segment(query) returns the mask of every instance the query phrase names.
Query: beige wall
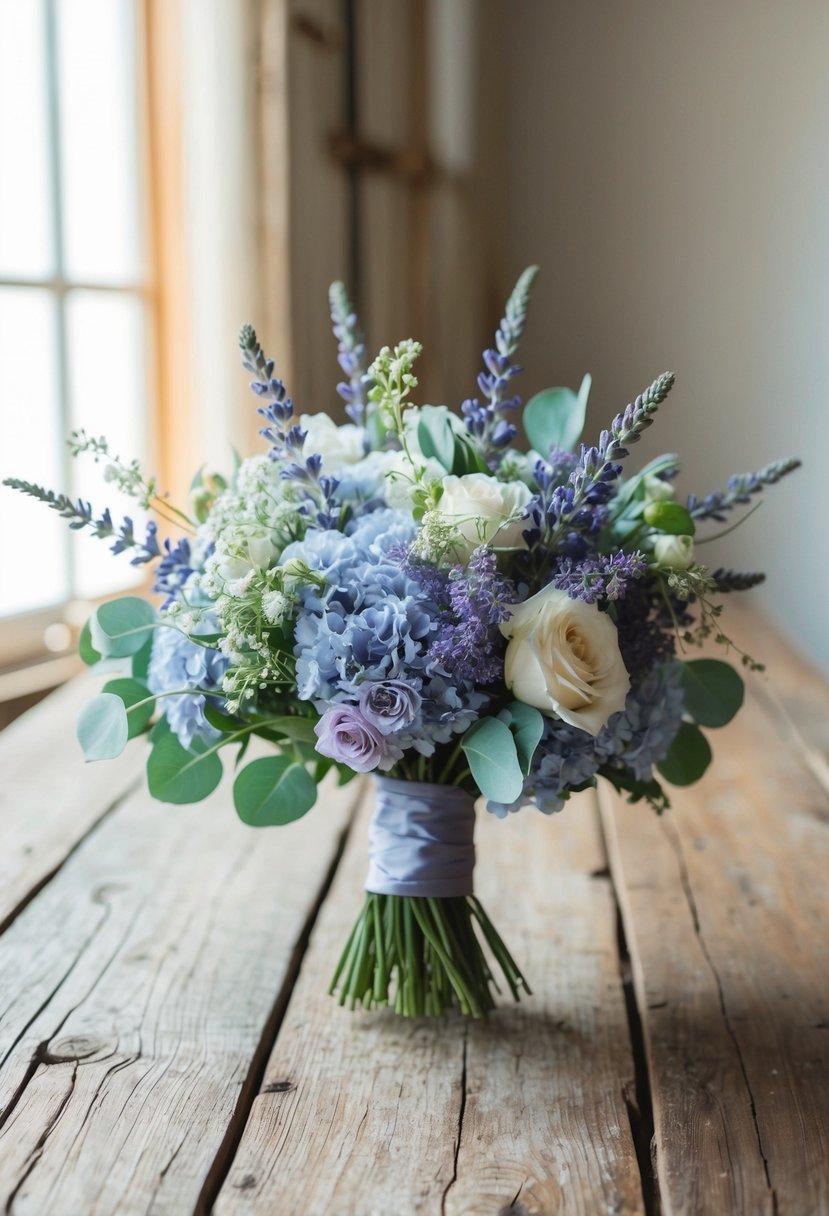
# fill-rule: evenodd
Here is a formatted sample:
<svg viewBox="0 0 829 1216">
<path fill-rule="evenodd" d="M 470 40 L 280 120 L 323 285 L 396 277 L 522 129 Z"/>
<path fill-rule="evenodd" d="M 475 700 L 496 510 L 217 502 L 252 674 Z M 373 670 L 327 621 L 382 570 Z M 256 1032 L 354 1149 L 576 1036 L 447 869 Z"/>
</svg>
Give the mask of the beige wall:
<svg viewBox="0 0 829 1216">
<path fill-rule="evenodd" d="M 767 502 L 738 533 L 701 551 L 716 564 L 766 568 L 770 579 L 756 600 L 829 670 L 829 478 L 829 344 L 829 4 L 824 0 L 629 0 L 614 2 L 504 0 L 503 105 L 508 136 L 506 262 L 511 272 L 534 260 L 543 266 L 524 354 L 526 391 L 561 382 L 576 386 L 586 369 L 595 375 L 591 427 L 597 428 L 664 368 L 675 369 L 679 380 L 661 418 L 635 453 L 637 460 L 663 450 L 679 450 L 685 462 L 682 487 L 703 493 L 724 483 L 727 476 L 791 453 L 802 455 L 806 467 L 769 493 Z"/>
</svg>

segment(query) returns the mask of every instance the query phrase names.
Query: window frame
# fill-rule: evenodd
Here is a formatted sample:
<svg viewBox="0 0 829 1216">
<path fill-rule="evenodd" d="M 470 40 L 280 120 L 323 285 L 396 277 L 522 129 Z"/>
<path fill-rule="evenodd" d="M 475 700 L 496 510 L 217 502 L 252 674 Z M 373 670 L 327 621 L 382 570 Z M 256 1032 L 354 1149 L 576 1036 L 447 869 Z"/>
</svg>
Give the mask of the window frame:
<svg viewBox="0 0 829 1216">
<path fill-rule="evenodd" d="M 107 282 L 71 277 L 66 273 L 63 194 L 63 139 L 59 97 L 60 85 L 56 0 L 41 0 L 43 6 L 49 201 L 52 247 L 52 273 L 44 276 L 17 276 L 0 273 L 0 287 L 46 292 L 54 310 L 55 327 L 57 428 L 68 439 L 71 413 L 71 396 L 67 328 L 67 301 L 74 291 L 129 296 L 140 303 L 144 320 L 144 357 L 146 368 L 145 434 L 148 459 L 155 464 L 158 460 L 161 437 L 157 423 L 160 415 L 157 397 L 160 388 L 155 356 L 158 343 L 156 236 L 153 211 L 147 22 L 148 0 L 131 0 L 133 9 L 136 95 L 135 100 L 140 262 L 145 274 L 139 279 Z M 75 561 L 70 532 L 67 528 L 63 551 L 70 594 L 66 598 L 25 611 L 0 617 L 0 672 L 17 670 L 73 651 L 84 620 L 99 600 L 82 600 L 76 595 Z M 55 650 L 46 643 L 44 635 L 50 624 L 66 624 L 68 645 Z M 64 445 L 60 470 L 61 490 L 70 494 L 73 486 L 72 456 Z"/>
</svg>

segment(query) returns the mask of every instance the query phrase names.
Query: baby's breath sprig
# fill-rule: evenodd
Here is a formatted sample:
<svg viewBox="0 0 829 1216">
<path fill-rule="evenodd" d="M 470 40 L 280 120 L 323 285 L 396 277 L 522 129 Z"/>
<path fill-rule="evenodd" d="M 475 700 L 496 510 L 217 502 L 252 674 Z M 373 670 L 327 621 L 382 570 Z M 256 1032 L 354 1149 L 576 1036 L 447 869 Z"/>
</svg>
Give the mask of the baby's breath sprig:
<svg viewBox="0 0 829 1216">
<path fill-rule="evenodd" d="M 129 497 L 134 498 L 141 509 L 153 511 L 167 522 L 192 532 L 194 527 L 193 520 L 185 513 L 170 503 L 165 495 L 159 493 L 156 478 L 144 476 L 137 458 L 126 461 L 112 451 L 107 438 L 90 436 L 84 429 L 77 429 L 71 433 L 67 442 L 71 455 L 76 458 L 84 454 L 91 455 L 95 463 L 105 462 L 104 480 Z"/>
</svg>

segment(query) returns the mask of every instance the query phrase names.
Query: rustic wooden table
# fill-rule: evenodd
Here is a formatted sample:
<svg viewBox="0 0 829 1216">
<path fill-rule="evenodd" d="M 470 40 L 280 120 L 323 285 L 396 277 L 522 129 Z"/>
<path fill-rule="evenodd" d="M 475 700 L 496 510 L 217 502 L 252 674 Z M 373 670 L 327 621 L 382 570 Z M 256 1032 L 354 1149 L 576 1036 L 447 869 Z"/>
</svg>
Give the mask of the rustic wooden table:
<svg viewBox="0 0 829 1216">
<path fill-rule="evenodd" d="M 256 833 L 235 820 L 226 786 L 206 803 L 182 808 L 153 804 L 143 786 L 141 741 L 117 764 L 83 766 L 73 736 L 73 718 L 89 687 L 83 680 L 68 686 L 0 734 L 3 845 L 0 863 L 0 1195 L 15 1216 L 86 1216 L 115 1213 L 313 1216 L 655 1212 L 809 1216 L 829 1209 L 829 691 L 760 621 L 740 628 L 769 663 L 770 679 L 753 679 L 746 710 L 719 736 L 715 768 L 662 818 L 608 796 L 581 798 L 553 820 L 528 812 L 506 823 L 480 817 L 479 890 L 534 986 L 535 996 L 518 1007 L 504 1006 L 487 1024 L 406 1022 L 385 1014 L 348 1014 L 325 995 L 327 980 L 361 898 L 368 802 L 356 785 L 328 795 L 310 816 L 287 828 Z"/>
</svg>

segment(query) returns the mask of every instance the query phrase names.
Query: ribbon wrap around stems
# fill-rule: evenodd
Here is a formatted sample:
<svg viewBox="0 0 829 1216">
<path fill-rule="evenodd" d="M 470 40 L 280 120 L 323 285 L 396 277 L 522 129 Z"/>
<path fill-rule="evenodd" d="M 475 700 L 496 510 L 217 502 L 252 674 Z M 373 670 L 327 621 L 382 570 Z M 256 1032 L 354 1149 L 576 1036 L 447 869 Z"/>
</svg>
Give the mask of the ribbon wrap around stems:
<svg viewBox="0 0 829 1216">
<path fill-rule="evenodd" d="M 400 780 L 375 776 L 377 802 L 369 830 L 370 862 L 365 889 L 372 893 L 403 896 L 453 898 L 472 894 L 475 851 L 473 839 L 475 815 L 473 797 L 460 787 Z"/>
</svg>

